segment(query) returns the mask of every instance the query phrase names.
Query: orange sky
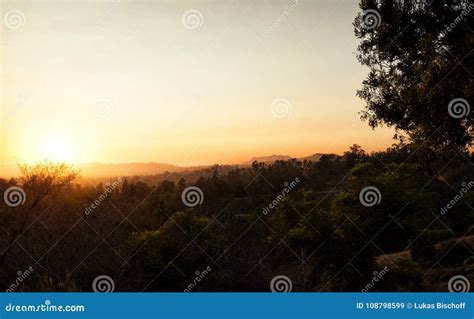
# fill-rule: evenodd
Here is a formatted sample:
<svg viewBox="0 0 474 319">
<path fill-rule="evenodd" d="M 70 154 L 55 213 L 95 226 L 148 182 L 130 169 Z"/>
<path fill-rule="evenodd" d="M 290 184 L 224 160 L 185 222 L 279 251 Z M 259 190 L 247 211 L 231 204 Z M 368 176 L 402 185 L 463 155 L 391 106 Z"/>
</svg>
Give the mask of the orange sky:
<svg viewBox="0 0 474 319">
<path fill-rule="evenodd" d="M 352 21 L 357 11 L 357 1 L 273 1 L 269 3 L 254 1 L 190 1 L 175 3 L 109 1 L 110 2 L 71 2 L 2 3 L 2 16 L 20 12 L 20 26 L 3 23 L 1 32 L 2 36 L 1 162 L 5 164 L 46 158 L 76 162 L 165 162 L 183 165 L 243 162 L 254 156 L 281 154 L 297 157 L 319 152 L 343 153 L 352 143 L 359 143 L 368 151 L 384 149 L 392 143 L 393 131 L 386 129 L 372 130 L 358 119 L 357 113 L 364 105 L 355 95 L 368 71 L 357 63 L 355 55 L 357 41 L 353 35 Z"/>
</svg>

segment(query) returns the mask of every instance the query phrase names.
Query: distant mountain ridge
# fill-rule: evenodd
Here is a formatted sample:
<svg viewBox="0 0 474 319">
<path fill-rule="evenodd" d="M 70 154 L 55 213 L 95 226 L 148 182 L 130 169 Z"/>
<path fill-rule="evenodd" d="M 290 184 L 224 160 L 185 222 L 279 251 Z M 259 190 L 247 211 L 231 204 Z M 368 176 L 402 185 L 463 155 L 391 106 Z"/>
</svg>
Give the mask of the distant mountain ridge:
<svg viewBox="0 0 474 319">
<path fill-rule="evenodd" d="M 151 162 L 147 163 L 135 163 L 117 163 L 111 164 L 93 163 L 78 164 L 74 166 L 81 171 L 84 176 L 122 176 L 145 175 L 153 175 L 162 173 L 167 171 L 172 172 L 177 172 L 187 169 L 173 164 Z"/>
<path fill-rule="evenodd" d="M 294 158 L 287 155 L 272 155 L 268 156 L 258 157 L 254 157 L 249 161 L 243 162 L 236 165 L 251 165 L 254 161 L 261 162 L 268 164 L 270 164 L 276 161 L 281 160 L 286 161 Z M 332 154 L 316 153 L 314 154 L 309 156 L 297 158 L 296 159 L 300 161 L 305 161 L 303 160 L 318 162 L 323 155 L 330 155 Z"/>
<path fill-rule="evenodd" d="M 269 155 L 271 156 L 255 157 L 251 158 L 251 160 L 238 164 L 241 165 L 245 165 L 252 164 L 254 161 L 266 163 L 272 163 L 278 160 L 282 160 L 284 161 L 289 160 L 292 158 L 290 156 L 284 155 Z"/>
<path fill-rule="evenodd" d="M 301 161 L 307 160 L 308 161 L 312 161 L 316 162 L 320 160 L 322 156 L 327 155 L 332 155 L 336 156 L 336 154 L 328 154 L 320 153 L 316 153 L 314 154 L 306 157 L 300 158 L 297 159 Z"/>
<path fill-rule="evenodd" d="M 74 167 L 79 170 L 81 175 L 85 177 L 100 177 L 123 176 L 134 176 L 155 175 L 167 172 L 176 172 L 193 171 L 212 166 L 213 165 L 191 166 L 180 166 L 171 164 L 151 162 L 145 163 L 139 163 L 134 162 L 130 163 L 86 163 L 74 164 Z M 270 164 L 276 161 L 281 160 L 285 161 L 294 158 L 287 155 L 272 155 L 268 156 L 254 157 L 248 161 L 236 164 L 227 165 L 236 167 L 243 166 L 250 166 L 254 161 Z M 0 177 L 8 177 L 17 176 L 19 172 L 17 165 L 0 165 Z M 316 153 L 309 156 L 295 159 L 302 161 L 319 161 L 321 157 L 326 154 L 320 153 Z"/>
</svg>

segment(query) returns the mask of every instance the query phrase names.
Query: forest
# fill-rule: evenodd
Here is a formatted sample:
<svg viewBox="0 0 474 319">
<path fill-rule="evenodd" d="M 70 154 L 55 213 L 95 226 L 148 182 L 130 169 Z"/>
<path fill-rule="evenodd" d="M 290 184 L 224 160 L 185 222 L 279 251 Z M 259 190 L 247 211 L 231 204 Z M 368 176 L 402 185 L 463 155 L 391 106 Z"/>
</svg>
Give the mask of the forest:
<svg viewBox="0 0 474 319">
<path fill-rule="evenodd" d="M 394 144 L 382 152 L 367 152 L 357 144 L 348 143 L 347 151 L 339 155 L 324 155 L 317 161 L 288 160 L 271 163 L 254 162 L 250 167 L 230 167 L 216 165 L 191 172 L 165 173 L 154 176 L 117 176 L 95 185 L 77 183 L 80 173 L 71 165 L 46 161 L 33 164 L 20 164 L 21 178 L 0 179 L 0 193 L 4 195 L 0 208 L 0 288 L 10 292 L 35 291 L 161 292 L 322 291 L 468 291 L 474 280 L 474 156 L 472 145 L 474 134 L 474 113 L 471 109 L 474 89 L 473 28 L 472 5 L 464 1 L 379 1 L 361 0 L 361 11 L 354 21 L 355 36 L 360 40 L 356 59 L 369 70 L 357 94 L 365 103 L 359 117 L 375 129 L 385 124 L 395 130 Z"/>
<path fill-rule="evenodd" d="M 255 162 L 251 168 L 238 168 L 223 175 L 218 165 L 202 172 L 203 176 L 190 185 L 183 178 L 177 183 L 165 180 L 155 185 L 123 178 L 94 186 L 82 186 L 73 182 L 76 172 L 66 165 L 45 162 L 23 168 L 25 177 L 20 180 L 0 180 L 1 191 L 21 183 L 27 197 L 22 206 L 2 208 L 2 248 L 9 247 L 1 254 L 2 286 L 6 289 L 15 284 L 19 271 L 28 274 L 14 291 L 91 291 L 94 278 L 105 275 L 113 279 L 115 291 L 183 291 L 194 285 L 192 291 L 268 291 L 271 279 L 280 273 L 291 279 L 293 291 L 361 291 L 373 281 L 374 274 L 387 272 L 372 289 L 376 291 L 445 291 L 450 277 L 462 273 L 473 279 L 474 261 L 473 255 L 474 185 L 473 156 L 460 153 L 448 164 L 432 162 L 428 169 L 421 164 L 429 155 L 411 145 L 397 145 L 384 152 L 367 154 L 356 144 L 341 156 L 329 155 L 316 162 L 278 161 L 269 165 Z M 361 192 L 368 187 L 373 187 L 376 191 Z"/>
</svg>

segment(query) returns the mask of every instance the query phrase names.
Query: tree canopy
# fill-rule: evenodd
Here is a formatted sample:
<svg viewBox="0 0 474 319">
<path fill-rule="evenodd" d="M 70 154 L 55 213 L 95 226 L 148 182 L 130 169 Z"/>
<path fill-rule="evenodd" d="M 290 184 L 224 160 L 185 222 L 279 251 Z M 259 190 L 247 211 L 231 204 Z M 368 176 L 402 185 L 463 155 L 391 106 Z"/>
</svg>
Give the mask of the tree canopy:
<svg viewBox="0 0 474 319">
<path fill-rule="evenodd" d="M 403 140 L 407 137 L 411 141 L 419 141 L 432 148 L 438 150 L 453 146 L 458 150 L 466 150 L 472 142 L 474 113 L 469 108 L 473 101 L 474 84 L 473 33 L 473 16 L 474 6 L 467 1 L 453 0 L 420 1 L 386 0 L 362 0 L 360 6 L 362 12 L 354 19 L 355 35 L 361 40 L 358 50 L 358 58 L 361 63 L 369 67 L 370 71 L 357 95 L 366 101 L 366 107 L 362 114 L 362 118 L 367 120 L 373 128 L 384 124 L 397 129 L 397 136 Z"/>
</svg>

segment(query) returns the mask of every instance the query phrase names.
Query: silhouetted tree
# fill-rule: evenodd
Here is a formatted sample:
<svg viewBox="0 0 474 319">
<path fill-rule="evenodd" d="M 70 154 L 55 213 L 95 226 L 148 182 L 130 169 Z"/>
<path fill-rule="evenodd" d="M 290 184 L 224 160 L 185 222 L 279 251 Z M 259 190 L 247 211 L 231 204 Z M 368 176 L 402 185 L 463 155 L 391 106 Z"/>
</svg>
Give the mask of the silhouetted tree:
<svg viewBox="0 0 474 319">
<path fill-rule="evenodd" d="M 370 71 L 357 95 L 367 102 L 362 118 L 367 119 L 372 127 L 384 124 L 396 128 L 399 138 L 404 139 L 403 133 L 407 134 L 410 141 L 418 142 L 434 150 L 446 150 L 448 145 L 464 151 L 471 144 L 473 136 L 474 113 L 470 108 L 469 103 L 474 103 L 474 62 L 472 48 L 474 44 L 473 21 L 474 23 L 473 5 L 464 0 L 362 0 L 360 6 L 363 12 L 357 16 L 354 22 L 356 36 L 361 40 L 358 50 L 358 58 L 361 63 L 369 67 Z"/>
<path fill-rule="evenodd" d="M 47 204 L 51 204 L 52 198 L 56 197 L 61 190 L 72 182 L 76 178 L 78 174 L 72 167 L 62 163 L 55 163 L 47 161 L 43 161 L 33 165 L 25 164 L 20 164 L 19 166 L 22 176 L 18 179 L 24 194 L 24 205 L 17 207 L 13 207 L 0 211 L 0 218 L 8 236 L 7 246 L 0 255 L 0 268 L 3 265 L 13 245 L 29 226 L 34 216 L 38 217 Z"/>
</svg>

